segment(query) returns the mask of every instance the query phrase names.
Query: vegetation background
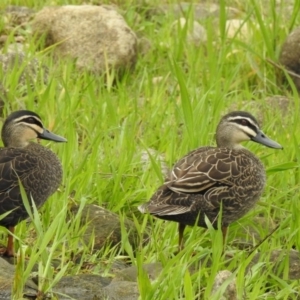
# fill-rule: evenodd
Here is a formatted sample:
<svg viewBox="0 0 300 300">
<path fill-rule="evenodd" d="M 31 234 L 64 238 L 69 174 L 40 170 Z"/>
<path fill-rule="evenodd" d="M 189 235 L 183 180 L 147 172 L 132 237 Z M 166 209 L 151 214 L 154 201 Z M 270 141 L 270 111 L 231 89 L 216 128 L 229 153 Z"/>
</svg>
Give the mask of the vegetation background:
<svg viewBox="0 0 300 300">
<path fill-rule="evenodd" d="M 219 295 L 210 295 L 215 276 L 219 270 L 229 269 L 236 278 L 238 299 L 300 299 L 300 281 L 289 278 L 289 250 L 300 248 L 299 160 L 300 156 L 299 141 L 300 134 L 299 99 L 296 89 L 278 83 L 275 69 L 266 59 L 277 61 L 282 43 L 291 30 L 299 24 L 299 0 L 291 1 L 290 14 L 284 12 L 288 1 L 244 0 L 219 1 L 220 13 L 217 18 L 203 20 L 202 25 L 208 30 L 205 46 L 197 47 L 186 41 L 186 36 L 193 21 L 193 10 L 187 12 L 188 24 L 183 29 L 172 25 L 176 18 L 171 14 L 149 18 L 148 8 L 161 4 L 161 1 L 138 1 L 122 0 L 114 2 L 132 29 L 141 37 L 147 38 L 151 44 L 150 50 L 139 57 L 135 70 L 126 74 L 121 80 L 114 81 L 113 73 L 101 77 L 77 71 L 71 61 L 57 66 L 45 53 L 38 51 L 29 31 L 24 32 L 31 53 L 37 53 L 50 67 L 52 78 L 49 85 L 24 86 L 29 92 L 25 97 L 21 89 L 14 89 L 17 68 L 5 77 L 4 85 L 10 85 L 10 102 L 5 105 L 4 114 L 25 107 L 41 115 L 46 126 L 69 140 L 65 145 L 48 144 L 61 159 L 64 169 L 63 187 L 50 198 L 41 211 L 42 216 L 35 212 L 30 223 L 22 222 L 16 229 L 22 254 L 17 264 L 15 295 L 21 295 L 22 285 L 37 263 L 40 278 L 45 278 L 40 284 L 41 291 L 50 291 L 63 275 L 83 273 L 83 262 L 94 265 L 90 272 L 100 273 L 96 266 L 102 260 L 108 267 L 100 272 L 107 277 L 112 261 L 125 258 L 139 268 L 138 283 L 142 299 L 220 299 Z M 215 128 L 221 116 L 233 109 L 246 109 L 263 120 L 263 131 L 284 146 L 284 151 L 277 151 L 252 143 L 244 145 L 258 155 L 266 166 L 268 178 L 267 187 L 256 208 L 230 227 L 226 247 L 226 255 L 222 255 L 221 233 L 212 229 L 190 228 L 185 233 L 185 250 L 176 255 L 177 243 L 177 227 L 175 223 L 161 221 L 139 213 L 136 206 L 148 200 L 163 180 L 158 155 L 153 154 L 147 163 L 142 157 L 142 153 L 151 149 L 163 154 L 168 167 L 193 148 L 205 145 L 214 145 Z M 79 246 L 78 237 L 83 229 L 79 221 L 80 213 L 72 220 L 67 219 L 67 207 L 74 202 L 80 204 L 95 203 L 119 214 L 121 222 L 125 218 L 133 219 L 140 234 L 138 251 L 134 252 L 127 238 L 128 232 L 123 231 L 121 248 L 107 247 L 94 254 L 89 246 Z M 226 28 L 226 6 L 237 8 L 249 29 L 243 37 L 238 33 L 228 39 Z M 82 4 L 80 0 L 67 1 L 61 0 L 42 1 L 34 0 L 1 0 L 0 10 L 9 5 L 25 5 L 38 10 L 47 5 Z M 152 283 L 141 269 L 143 264 L 158 261 L 164 265 L 163 271 Z M 274 95 L 288 96 L 292 109 L 284 113 L 265 100 Z M 283 250 L 278 269 L 274 269 L 270 262 L 271 250 Z M 148 225 L 151 241 L 143 245 L 142 233 Z M 261 254 L 249 273 L 245 273 L 257 252 Z M 247 247 L 240 249 L 243 242 L 250 247 L 259 246 L 251 252 Z M 260 245 L 261 240 L 268 236 L 277 225 L 278 229 Z M 73 263 L 72 257 L 81 257 L 79 264 Z M 14 42 L 14 32 L 9 35 L 10 42 Z M 25 265 L 22 255 L 30 257 Z M 59 262 L 55 268 L 51 264 L 54 260 Z M 179 3 L 174 0 L 163 3 Z"/>
</svg>

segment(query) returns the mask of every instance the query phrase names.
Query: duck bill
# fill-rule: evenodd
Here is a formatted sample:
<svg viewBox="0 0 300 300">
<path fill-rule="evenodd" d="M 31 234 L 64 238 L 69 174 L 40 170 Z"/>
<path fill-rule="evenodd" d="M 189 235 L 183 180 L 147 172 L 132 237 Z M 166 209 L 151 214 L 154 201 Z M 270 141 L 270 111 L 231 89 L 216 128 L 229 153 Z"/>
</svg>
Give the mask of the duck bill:
<svg viewBox="0 0 300 300">
<path fill-rule="evenodd" d="M 281 145 L 267 137 L 262 131 L 259 131 L 255 137 L 251 138 L 252 141 L 256 142 L 271 148 L 279 149 L 283 149 L 283 147 Z"/>
<path fill-rule="evenodd" d="M 38 134 L 38 138 L 40 139 L 49 140 L 57 142 L 66 142 L 68 141 L 64 138 L 55 134 L 44 128 L 43 132 Z"/>
</svg>

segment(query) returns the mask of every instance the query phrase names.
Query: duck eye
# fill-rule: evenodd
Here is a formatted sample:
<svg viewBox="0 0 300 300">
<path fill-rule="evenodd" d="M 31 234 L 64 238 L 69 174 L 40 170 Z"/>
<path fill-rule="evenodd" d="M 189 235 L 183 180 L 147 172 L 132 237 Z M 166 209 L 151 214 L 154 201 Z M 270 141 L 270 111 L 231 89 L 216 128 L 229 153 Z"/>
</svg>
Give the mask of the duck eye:
<svg viewBox="0 0 300 300">
<path fill-rule="evenodd" d="M 241 125 L 248 125 L 248 121 L 244 119 L 241 120 Z"/>
<path fill-rule="evenodd" d="M 28 119 L 27 117 L 27 122 L 33 124 L 37 121 L 33 118 L 31 117 L 29 117 Z"/>
</svg>

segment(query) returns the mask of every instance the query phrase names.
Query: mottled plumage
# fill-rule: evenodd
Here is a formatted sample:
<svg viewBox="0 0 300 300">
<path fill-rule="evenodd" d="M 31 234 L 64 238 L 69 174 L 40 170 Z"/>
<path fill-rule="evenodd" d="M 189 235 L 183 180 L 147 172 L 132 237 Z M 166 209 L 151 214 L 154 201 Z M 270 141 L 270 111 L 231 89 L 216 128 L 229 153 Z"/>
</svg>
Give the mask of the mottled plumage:
<svg viewBox="0 0 300 300">
<path fill-rule="evenodd" d="M 29 200 L 33 199 L 37 207 L 41 207 L 48 197 L 56 191 L 62 179 L 62 167 L 60 162 L 56 155 L 50 150 L 37 143 L 29 142 L 29 140 L 37 138 L 51 140 L 58 142 L 65 142 L 65 139 L 50 132 L 44 128 L 39 116 L 31 111 L 22 110 L 12 113 L 6 120 L 2 129 L 2 138 L 5 147 L 0 149 L 0 215 L 5 213 L 11 211 L 7 216 L 0 220 L 0 225 L 6 227 L 11 231 L 21 221 L 28 217 L 21 195 L 19 184 L 19 179 L 22 184 Z M 5 254 L 11 256 L 13 253 L 11 236 L 9 236 L 8 246 L 6 250 Z"/>
<path fill-rule="evenodd" d="M 239 111 L 228 113 L 222 118 L 218 126 L 216 135 L 217 147 L 201 147 L 187 154 L 175 164 L 169 177 L 148 202 L 138 207 L 143 213 L 147 212 L 161 219 L 179 222 L 179 248 L 182 249 L 182 235 L 186 225 L 194 225 L 198 221 L 197 226 L 206 227 L 205 214 L 216 229 L 222 202 L 222 226 L 224 237 L 229 224 L 239 219 L 251 209 L 262 194 L 266 180 L 265 170 L 260 160 L 249 151 L 241 146 L 239 142 L 251 140 L 273 148 L 282 148 L 280 145 L 266 137 L 259 128 L 256 120 L 250 113 Z"/>
</svg>

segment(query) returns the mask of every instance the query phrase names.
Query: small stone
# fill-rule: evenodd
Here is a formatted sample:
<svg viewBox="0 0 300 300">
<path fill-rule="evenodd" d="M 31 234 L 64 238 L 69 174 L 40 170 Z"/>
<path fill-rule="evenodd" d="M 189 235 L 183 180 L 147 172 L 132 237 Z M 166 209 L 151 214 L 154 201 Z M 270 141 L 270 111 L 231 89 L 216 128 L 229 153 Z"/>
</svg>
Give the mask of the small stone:
<svg viewBox="0 0 300 300">
<path fill-rule="evenodd" d="M 166 163 L 163 155 L 158 153 L 156 150 L 149 148 L 151 149 L 147 149 L 147 151 L 142 151 L 141 154 L 141 161 L 143 165 L 145 168 L 149 168 L 150 165 L 151 167 L 151 160 L 150 156 L 157 162 L 161 165 L 160 166 L 162 173 L 164 177 L 168 177 L 170 173 L 170 170 Z"/>
<path fill-rule="evenodd" d="M 218 4 L 209 2 L 205 3 L 198 3 L 181 2 L 173 4 L 161 4 L 157 6 L 154 6 L 147 10 L 147 14 L 151 17 L 155 15 L 172 15 L 176 18 L 183 17 L 190 13 L 191 13 L 194 20 L 201 21 L 205 20 L 209 18 L 218 18 L 220 14 L 220 7 Z M 242 13 L 238 9 L 227 6 L 226 9 L 226 14 L 228 19 L 235 18 Z"/>
<path fill-rule="evenodd" d="M 156 85 L 157 84 L 161 83 L 164 79 L 164 77 L 162 76 L 157 76 L 152 78 L 152 83 Z"/>
<path fill-rule="evenodd" d="M 139 55 L 141 55 L 143 56 L 147 54 L 151 51 L 152 47 L 152 42 L 148 39 L 144 37 L 140 37 L 138 40 L 138 51 Z"/>
<path fill-rule="evenodd" d="M 136 266 L 132 266 L 124 269 L 118 272 L 116 272 L 116 277 L 112 280 L 115 281 L 124 281 L 137 282 L 138 270 Z M 146 272 L 148 276 L 151 281 L 155 280 L 159 275 L 161 272 L 163 267 L 162 267 L 161 263 L 157 262 L 158 263 L 154 263 L 144 264 L 142 268 Z"/>
<path fill-rule="evenodd" d="M 181 19 L 175 21 L 171 26 L 173 34 L 174 35 L 178 35 L 178 29 L 179 29 L 183 30 L 187 25 L 187 40 L 188 44 L 192 44 L 196 46 L 199 46 L 207 41 L 207 36 L 206 29 L 196 21 L 194 21 L 190 23 L 184 18 L 179 18 Z"/>
<path fill-rule="evenodd" d="M 226 270 L 223 270 L 218 272 L 215 278 L 215 279 L 212 290 L 212 296 L 218 292 L 223 285 L 225 281 L 227 281 L 233 275 L 230 271 Z M 237 298 L 236 281 L 235 277 L 233 277 L 228 284 L 223 294 L 218 296 L 220 296 L 219 300 L 236 300 Z"/>
<path fill-rule="evenodd" d="M 3 13 L 5 22 L 9 24 L 11 26 L 17 26 L 27 24 L 34 14 L 36 12 L 31 8 L 24 6 L 10 5 L 5 8 L 5 9 Z"/>
<path fill-rule="evenodd" d="M 104 288 L 103 289 L 103 293 L 99 299 L 121 300 L 135 300 L 139 299 L 140 294 L 139 293 L 138 285 L 136 282 L 120 281 L 113 281 L 113 282 Z"/>
<path fill-rule="evenodd" d="M 226 21 L 226 30 L 227 38 L 237 38 L 241 40 L 250 40 L 253 34 L 250 24 L 241 19 L 231 19 Z"/>
</svg>

